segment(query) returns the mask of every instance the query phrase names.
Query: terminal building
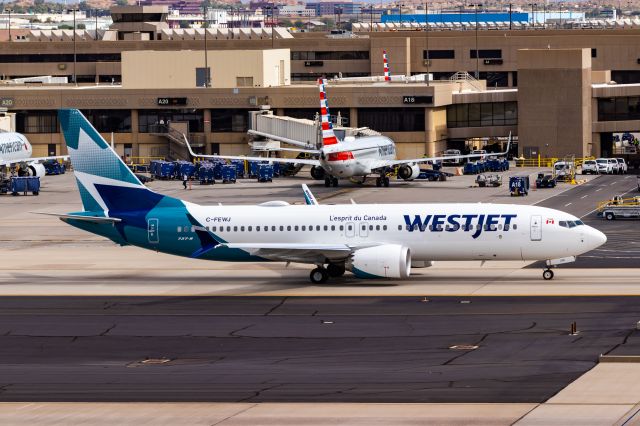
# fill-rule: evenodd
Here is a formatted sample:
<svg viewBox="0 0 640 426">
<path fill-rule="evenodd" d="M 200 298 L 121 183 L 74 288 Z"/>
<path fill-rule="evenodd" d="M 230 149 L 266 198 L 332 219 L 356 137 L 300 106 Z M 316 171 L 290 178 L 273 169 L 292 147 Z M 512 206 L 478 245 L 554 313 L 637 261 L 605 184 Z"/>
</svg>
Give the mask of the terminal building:
<svg viewBox="0 0 640 426">
<path fill-rule="evenodd" d="M 512 134 L 518 139 L 513 155 L 531 157 L 594 156 L 620 154 L 635 156 L 634 144 L 620 142 L 640 130 L 640 28 L 577 30 L 374 31 L 337 36 L 325 33 L 290 33 L 280 28 L 244 29 L 214 29 L 204 30 L 173 30 L 161 21 L 167 9 L 155 6 L 129 6 L 113 10 L 114 26 L 95 40 L 90 32 L 74 31 L 32 31 L 24 41 L 0 42 L 0 75 L 4 76 L 0 104 L 16 114 L 16 130 L 27 135 L 37 155 L 65 153 L 55 110 L 70 107 L 81 109 L 108 140 L 113 132 L 117 150 L 124 156 L 165 156 L 167 139 L 155 129 L 158 123 L 180 124 L 201 153 L 248 154 L 249 111 L 270 107 L 274 114 L 313 119 L 318 111 L 318 92 L 314 82 L 317 78 L 376 76 L 383 75 L 382 50 L 387 50 L 392 75 L 432 74 L 432 82 L 361 83 L 340 81 L 330 82 L 327 89 L 332 114 L 341 116 L 350 127 L 367 127 L 392 137 L 398 144 L 399 158 L 438 154 L 448 148 L 468 149 Z M 69 84 L 13 84 L 17 78 L 40 76 L 67 77 Z"/>
</svg>

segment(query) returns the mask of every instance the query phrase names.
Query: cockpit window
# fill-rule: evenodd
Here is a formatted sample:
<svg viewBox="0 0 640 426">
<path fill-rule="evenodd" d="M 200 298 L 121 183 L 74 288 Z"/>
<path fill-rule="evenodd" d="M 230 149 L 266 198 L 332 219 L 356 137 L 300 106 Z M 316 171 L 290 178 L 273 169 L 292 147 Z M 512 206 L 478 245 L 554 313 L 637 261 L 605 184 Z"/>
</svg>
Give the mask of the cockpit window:
<svg viewBox="0 0 640 426">
<path fill-rule="evenodd" d="M 577 220 L 575 221 L 576 225 L 584 225 L 584 221 L 583 223 L 581 220 Z"/>
<path fill-rule="evenodd" d="M 576 220 L 574 221 L 559 221 L 559 226 L 567 228 L 575 228 L 573 227 L 584 225 L 584 223 L 580 220 Z"/>
<path fill-rule="evenodd" d="M 563 227 L 568 228 L 567 222 L 565 221 L 559 221 L 559 226 Z"/>
<path fill-rule="evenodd" d="M 569 228 L 573 228 L 573 227 L 577 226 L 575 222 L 573 221 L 567 221 L 567 222 L 569 226 Z"/>
</svg>

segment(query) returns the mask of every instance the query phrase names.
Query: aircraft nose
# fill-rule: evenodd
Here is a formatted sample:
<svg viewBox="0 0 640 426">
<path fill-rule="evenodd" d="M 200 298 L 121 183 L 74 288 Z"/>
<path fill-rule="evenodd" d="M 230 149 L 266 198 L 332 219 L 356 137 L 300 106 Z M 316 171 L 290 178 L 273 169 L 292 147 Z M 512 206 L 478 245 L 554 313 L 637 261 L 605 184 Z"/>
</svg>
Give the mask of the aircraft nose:
<svg viewBox="0 0 640 426">
<path fill-rule="evenodd" d="M 597 248 L 606 243 L 607 239 L 606 235 L 602 232 L 590 226 L 586 234 L 587 240 L 587 244 L 593 249 Z"/>
</svg>

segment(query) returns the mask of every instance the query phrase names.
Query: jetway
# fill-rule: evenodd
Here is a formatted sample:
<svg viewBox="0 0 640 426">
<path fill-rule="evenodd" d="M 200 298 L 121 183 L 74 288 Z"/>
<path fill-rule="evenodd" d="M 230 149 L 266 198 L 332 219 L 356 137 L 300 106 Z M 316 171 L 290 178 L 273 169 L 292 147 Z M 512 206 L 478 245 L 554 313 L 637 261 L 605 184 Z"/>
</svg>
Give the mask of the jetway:
<svg viewBox="0 0 640 426">
<path fill-rule="evenodd" d="M 274 115 L 271 110 L 250 111 L 250 128 L 248 133 L 254 137 L 250 143 L 254 151 L 265 151 L 288 150 L 280 146 L 282 143 L 295 146 L 297 151 L 302 150 L 310 150 L 314 151 L 320 148 L 322 144 L 322 136 L 319 118 L 313 120 Z M 347 127 L 340 125 L 345 121 L 338 115 L 331 118 L 335 123 L 333 128 L 337 138 L 341 140 L 358 137 L 379 135 L 381 134 L 366 127 L 360 128 Z"/>
</svg>

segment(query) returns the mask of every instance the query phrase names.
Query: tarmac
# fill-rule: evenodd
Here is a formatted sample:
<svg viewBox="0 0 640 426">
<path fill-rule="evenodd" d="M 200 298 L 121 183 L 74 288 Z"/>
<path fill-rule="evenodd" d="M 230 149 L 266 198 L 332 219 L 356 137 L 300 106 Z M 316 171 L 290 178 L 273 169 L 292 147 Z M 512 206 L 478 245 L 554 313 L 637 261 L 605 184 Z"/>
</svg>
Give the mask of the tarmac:
<svg viewBox="0 0 640 426">
<path fill-rule="evenodd" d="M 0 197 L 0 319 L 0 423 L 5 424 L 141 424 L 152 415 L 154 424 L 506 424 L 635 424 L 640 401 L 640 392 L 631 378 L 639 374 L 637 363 L 598 363 L 601 354 L 632 360 L 638 354 L 638 283 L 639 233 L 636 221 L 605 221 L 592 214 L 597 202 L 637 189 L 635 176 L 589 177 L 583 185 L 532 191 L 528 197 L 509 197 L 507 188 L 472 188 L 474 177 L 462 176 L 443 182 L 392 182 L 392 189 L 347 183 L 336 189 L 317 184 L 309 185 L 320 202 L 489 202 L 538 204 L 571 212 L 609 235 L 607 244 L 570 266 L 558 268 L 553 282 L 542 281 L 539 265 L 516 262 L 439 262 L 433 268 L 417 269 L 406 282 L 360 281 L 348 277 L 319 287 L 308 283 L 308 265 L 252 264 L 207 263 L 168 256 L 131 247 L 118 247 L 103 239 L 72 228 L 53 218 L 28 212 L 68 212 L 82 209 L 71 174 L 44 178 L 41 196 Z M 194 186 L 185 192 L 177 181 L 151 182 L 152 189 L 199 203 L 256 203 L 276 199 L 303 203 L 300 185 L 310 180 L 290 177 L 267 185 L 246 181 L 234 185 Z M 513 169 L 504 176 L 538 172 L 533 169 Z M 578 335 L 570 335 L 571 322 L 576 322 Z"/>
</svg>

